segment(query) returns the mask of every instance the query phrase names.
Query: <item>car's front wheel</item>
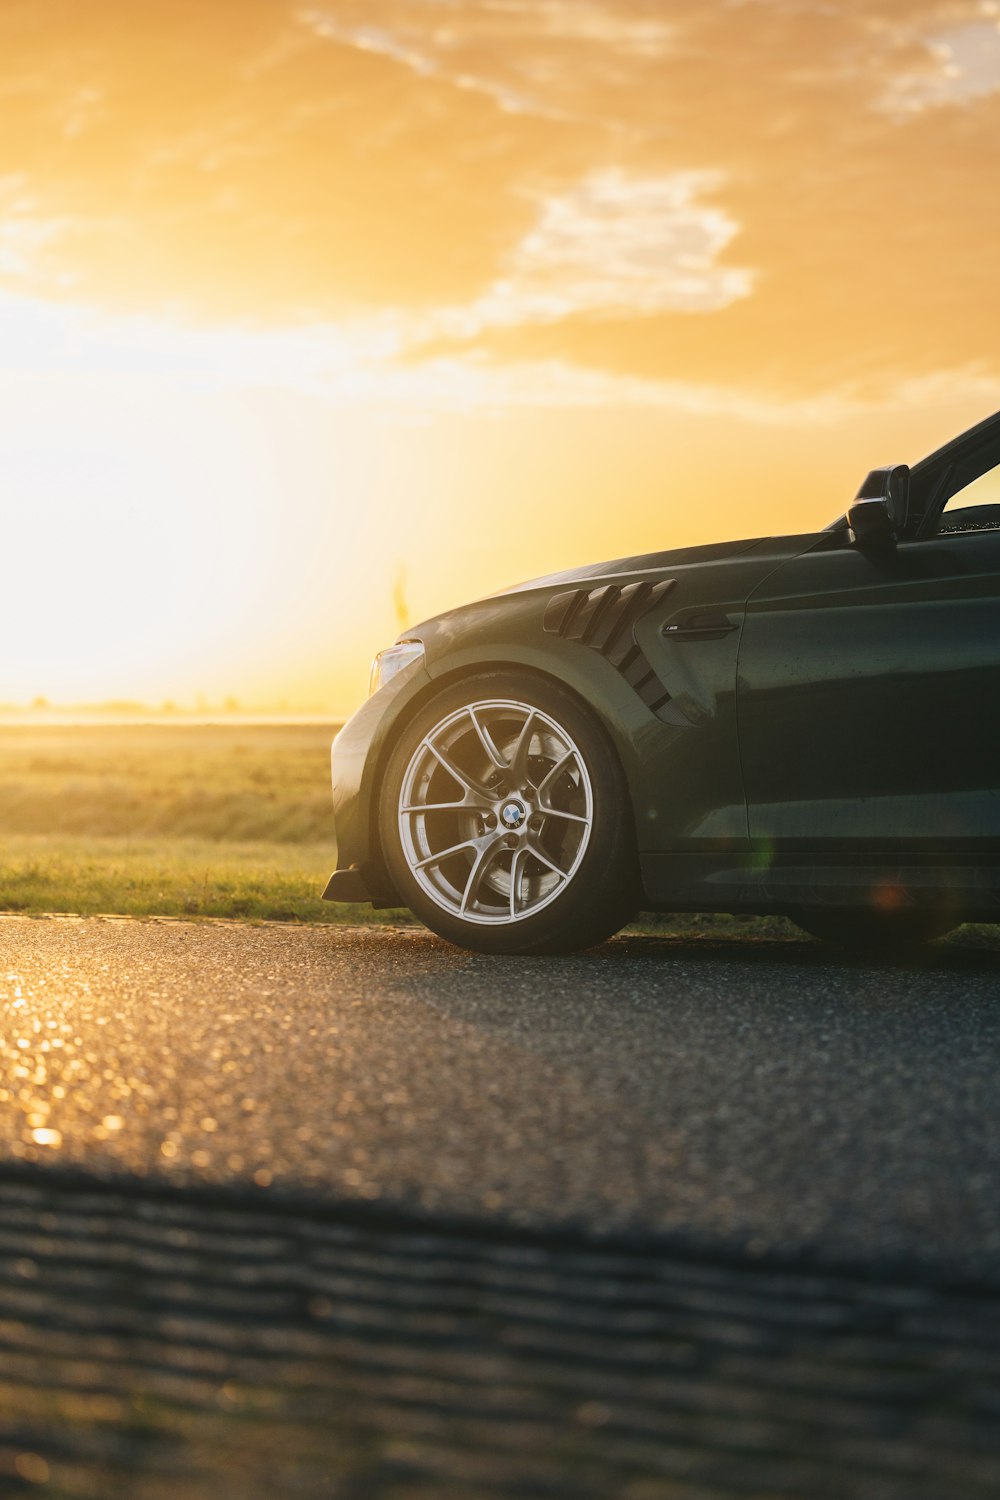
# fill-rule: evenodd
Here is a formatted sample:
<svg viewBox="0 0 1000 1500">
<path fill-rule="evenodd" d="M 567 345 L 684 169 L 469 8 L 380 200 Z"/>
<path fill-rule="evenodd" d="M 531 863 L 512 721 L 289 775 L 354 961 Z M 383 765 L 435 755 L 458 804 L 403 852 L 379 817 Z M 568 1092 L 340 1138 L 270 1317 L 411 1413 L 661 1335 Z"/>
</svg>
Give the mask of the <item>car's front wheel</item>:
<svg viewBox="0 0 1000 1500">
<path fill-rule="evenodd" d="M 638 907 L 639 891 L 632 814 L 622 770 L 604 731 L 577 699 L 554 682 L 520 673 L 487 672 L 451 685 L 426 704 L 405 729 L 389 761 L 380 797 L 380 840 L 389 875 L 403 900 L 434 932 L 461 946 L 491 953 L 564 952 L 599 943 L 626 923 Z"/>
</svg>

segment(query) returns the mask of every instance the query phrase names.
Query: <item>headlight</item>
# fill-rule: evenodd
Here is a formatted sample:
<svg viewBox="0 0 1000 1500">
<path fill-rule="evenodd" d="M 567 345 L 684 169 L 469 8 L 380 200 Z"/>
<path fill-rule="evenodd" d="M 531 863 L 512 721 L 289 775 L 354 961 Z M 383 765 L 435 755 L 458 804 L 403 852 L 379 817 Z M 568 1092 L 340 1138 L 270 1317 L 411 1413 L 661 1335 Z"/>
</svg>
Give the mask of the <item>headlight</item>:
<svg viewBox="0 0 1000 1500">
<path fill-rule="evenodd" d="M 398 643 L 378 653 L 372 662 L 369 683 L 369 696 L 387 683 L 406 667 L 424 659 L 424 647 L 421 641 L 412 640 Z"/>
</svg>

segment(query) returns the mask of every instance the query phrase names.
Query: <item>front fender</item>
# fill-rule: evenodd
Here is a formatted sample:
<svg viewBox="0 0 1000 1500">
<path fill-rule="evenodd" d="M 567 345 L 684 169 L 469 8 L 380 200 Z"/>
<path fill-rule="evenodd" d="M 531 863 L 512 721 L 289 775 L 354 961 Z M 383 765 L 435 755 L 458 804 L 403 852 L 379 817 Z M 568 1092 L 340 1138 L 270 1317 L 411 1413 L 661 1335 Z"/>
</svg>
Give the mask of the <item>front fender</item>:
<svg viewBox="0 0 1000 1500">
<path fill-rule="evenodd" d="M 637 622 L 635 638 L 672 697 L 666 709 L 654 713 L 621 671 L 592 646 L 545 628 L 545 612 L 553 594 L 548 590 L 484 600 L 453 615 L 440 617 L 421 630 L 432 679 L 442 682 L 491 667 L 519 668 L 552 679 L 573 691 L 603 727 L 620 760 L 629 791 L 638 849 L 643 850 L 743 849 L 749 846 L 735 723 L 736 665 L 742 610 L 733 612 L 738 626 L 723 639 L 688 644 L 664 637 L 663 625 L 691 608 L 691 590 L 680 586 Z"/>
<path fill-rule="evenodd" d="M 387 878 L 373 836 L 373 797 L 377 773 L 393 734 L 433 686 L 433 681 L 425 665 L 417 663 L 406 668 L 357 708 L 335 737 L 331 749 L 331 770 L 334 824 L 337 842 L 338 867 L 324 891 L 324 899 L 354 901 L 374 901 L 376 905 L 399 904 Z"/>
</svg>

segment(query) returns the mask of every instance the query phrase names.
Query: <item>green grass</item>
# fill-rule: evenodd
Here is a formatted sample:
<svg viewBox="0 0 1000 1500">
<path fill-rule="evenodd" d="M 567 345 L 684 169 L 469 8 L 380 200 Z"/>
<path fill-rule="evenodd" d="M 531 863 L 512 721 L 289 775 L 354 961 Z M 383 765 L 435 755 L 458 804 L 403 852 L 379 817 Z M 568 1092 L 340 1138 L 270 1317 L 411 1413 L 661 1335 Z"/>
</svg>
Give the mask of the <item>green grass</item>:
<svg viewBox="0 0 1000 1500">
<path fill-rule="evenodd" d="M 306 844 L 300 847 L 277 843 L 179 838 L 130 839 L 119 837 L 88 838 L 24 834 L 3 838 L 0 850 L 0 910 L 10 912 L 71 912 L 83 915 L 105 914 L 156 915 L 318 922 L 357 922 L 375 919 L 399 921 L 400 915 L 373 914 L 368 907 L 324 903 L 320 894 L 335 863 L 335 847 L 331 842 Z"/>
<path fill-rule="evenodd" d="M 262 920 L 321 921 L 400 920 L 376 916 L 366 907 L 347 907 L 321 902 L 321 891 L 336 862 L 329 784 L 329 750 L 333 729 L 320 726 L 87 726 L 77 727 L 0 726 L 0 911 L 237 917 Z"/>
<path fill-rule="evenodd" d="M 255 726 L 165 726 L 0 727 L 0 828 L 4 835 L 64 834 L 82 838 L 183 838 L 300 845 L 332 839 L 329 760 L 333 728 L 279 724 Z"/>
</svg>

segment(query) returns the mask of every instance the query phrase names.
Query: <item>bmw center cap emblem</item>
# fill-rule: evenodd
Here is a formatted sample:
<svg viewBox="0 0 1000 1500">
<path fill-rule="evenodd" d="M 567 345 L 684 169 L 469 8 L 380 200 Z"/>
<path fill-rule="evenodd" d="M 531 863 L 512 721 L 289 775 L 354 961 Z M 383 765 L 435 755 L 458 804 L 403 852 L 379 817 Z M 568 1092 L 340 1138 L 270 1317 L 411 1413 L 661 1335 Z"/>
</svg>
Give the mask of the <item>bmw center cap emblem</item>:
<svg viewBox="0 0 1000 1500">
<path fill-rule="evenodd" d="M 500 816 L 505 827 L 512 830 L 520 827 L 526 818 L 526 811 L 523 805 L 516 801 L 509 801 L 502 806 Z"/>
</svg>

